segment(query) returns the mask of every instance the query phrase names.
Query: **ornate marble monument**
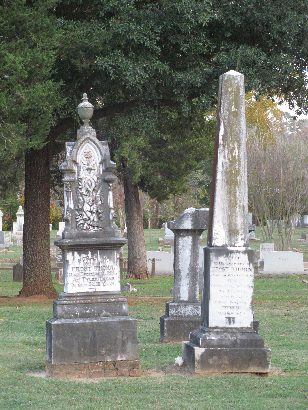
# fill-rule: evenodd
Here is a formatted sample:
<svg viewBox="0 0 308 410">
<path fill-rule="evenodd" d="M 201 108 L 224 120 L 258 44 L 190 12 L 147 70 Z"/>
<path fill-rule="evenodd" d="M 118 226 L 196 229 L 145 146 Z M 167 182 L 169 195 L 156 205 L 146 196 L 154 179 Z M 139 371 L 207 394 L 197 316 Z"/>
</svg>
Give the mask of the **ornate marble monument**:
<svg viewBox="0 0 308 410">
<path fill-rule="evenodd" d="M 115 180 L 115 165 L 110 159 L 109 147 L 106 141 L 99 141 L 96 137 L 96 132 L 89 124 L 94 109 L 84 93 L 83 101 L 78 107 L 78 114 L 85 124 L 77 131 L 77 142 L 66 142 L 66 159 L 61 168 L 64 175 L 65 228 L 62 234 L 62 238 L 54 243 L 62 250 L 64 277 L 64 291 L 54 303 L 54 318 L 47 322 L 47 375 L 54 376 L 92 377 L 128 375 L 139 375 L 139 358 L 137 344 L 137 328 L 136 321 L 128 316 L 127 300 L 120 293 L 120 276 L 119 253 L 126 240 L 121 237 L 120 231 L 113 221 L 112 184 Z"/>
<path fill-rule="evenodd" d="M 190 333 L 190 341 L 183 344 L 183 361 L 196 373 L 209 372 L 241 372 L 268 373 L 270 364 L 270 350 L 265 347 L 263 339 L 254 329 L 252 302 L 254 275 L 253 267 L 254 253 L 248 246 L 248 227 L 247 214 L 248 210 L 246 136 L 244 75 L 234 71 L 230 71 L 220 77 L 218 113 L 218 131 L 216 141 L 216 151 L 212 198 L 209 221 L 208 245 L 204 250 L 204 288 L 202 306 L 202 326 Z"/>
</svg>

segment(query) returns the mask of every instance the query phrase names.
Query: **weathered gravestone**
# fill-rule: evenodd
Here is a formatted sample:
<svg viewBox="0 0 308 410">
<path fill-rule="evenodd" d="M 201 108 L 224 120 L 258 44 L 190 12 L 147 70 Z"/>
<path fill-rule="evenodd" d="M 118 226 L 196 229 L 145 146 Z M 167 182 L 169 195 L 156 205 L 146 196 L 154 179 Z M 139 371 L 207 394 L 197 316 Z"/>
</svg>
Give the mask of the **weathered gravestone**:
<svg viewBox="0 0 308 410">
<path fill-rule="evenodd" d="M 155 261 L 155 271 L 152 273 L 155 275 L 169 275 L 173 274 L 173 260 L 174 256 L 173 253 L 162 251 L 147 251 L 147 268 L 148 272 L 152 271 L 153 258 Z"/>
<path fill-rule="evenodd" d="M 16 282 L 22 282 L 23 280 L 23 265 L 20 263 L 18 263 L 13 266 L 13 281 Z"/>
<path fill-rule="evenodd" d="M 20 233 L 22 234 L 23 230 L 24 220 L 24 211 L 21 205 L 20 205 L 17 211 L 16 216 L 16 222 L 13 222 L 13 233 L 17 234 Z"/>
<path fill-rule="evenodd" d="M 120 236 L 120 231 L 113 222 L 112 184 L 115 180 L 115 164 L 110 161 L 109 147 L 106 141 L 101 142 L 97 139 L 95 130 L 88 124 L 93 112 L 93 107 L 88 101 L 85 93 L 82 102 L 78 107 L 78 112 L 84 124 L 77 133 L 77 141 L 66 143 L 66 160 L 61 167 L 64 174 L 65 217 L 66 225 L 61 239 L 54 243 L 62 249 L 64 277 L 64 291 L 54 303 L 54 318 L 47 322 L 47 362 L 46 366 L 47 374 L 53 376 L 96 377 L 105 376 L 138 375 L 140 370 L 137 342 L 137 321 L 129 317 L 127 299 L 120 294 L 120 280 L 119 251 L 126 241 Z"/>
<path fill-rule="evenodd" d="M 275 246 L 274 243 L 264 243 L 260 244 L 260 253 L 259 258 L 260 260 L 264 260 L 264 254 L 268 252 L 273 252 L 275 250 Z"/>
<path fill-rule="evenodd" d="M 247 209 L 248 211 L 245 107 L 244 76 L 234 71 L 230 71 L 220 77 L 218 113 L 218 130 L 216 144 L 216 154 L 212 198 L 209 220 L 208 245 L 204 250 L 205 257 L 204 288 L 202 304 L 202 327 L 190 333 L 190 341 L 183 343 L 183 359 L 185 364 L 195 372 L 243 372 L 268 373 L 270 363 L 270 350 L 264 347 L 264 341 L 253 328 L 252 296 L 253 292 L 253 268 L 254 252 L 248 248 Z"/>
<path fill-rule="evenodd" d="M 173 241 L 174 239 L 174 235 L 173 231 L 169 228 L 168 223 L 169 222 L 165 222 L 164 225 L 164 240 L 169 241 Z"/>
<path fill-rule="evenodd" d="M 60 220 L 58 230 L 56 234 L 56 236 L 62 238 L 62 234 L 65 228 L 65 222 L 61 221 Z"/>
<path fill-rule="evenodd" d="M 200 274 L 199 265 L 199 240 L 202 233 L 207 228 L 208 212 L 206 209 L 201 209 L 189 208 L 177 219 L 168 223 L 168 227 L 174 232 L 174 275 L 173 300 L 166 304 L 166 314 L 160 318 L 160 338 L 162 342 L 177 341 L 187 340 L 190 332 L 201 324 L 201 308 L 199 292 L 199 278 Z"/>
<path fill-rule="evenodd" d="M 290 251 L 274 251 L 270 252 L 264 252 L 264 266 L 263 273 L 304 273 L 304 268 L 303 253 Z"/>
</svg>

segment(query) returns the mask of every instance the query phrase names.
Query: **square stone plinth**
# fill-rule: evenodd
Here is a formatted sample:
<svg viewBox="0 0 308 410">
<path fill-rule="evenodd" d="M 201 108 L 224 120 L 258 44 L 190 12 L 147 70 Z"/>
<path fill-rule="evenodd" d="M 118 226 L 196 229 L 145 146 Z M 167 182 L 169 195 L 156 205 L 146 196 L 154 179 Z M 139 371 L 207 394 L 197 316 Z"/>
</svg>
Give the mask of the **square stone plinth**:
<svg viewBox="0 0 308 410">
<path fill-rule="evenodd" d="M 160 317 L 160 342 L 181 342 L 189 339 L 190 332 L 197 328 L 201 323 L 201 317 L 170 317 L 165 315 Z"/>
<path fill-rule="evenodd" d="M 136 320 L 129 317 L 103 317 L 104 318 L 58 319 L 52 319 L 46 322 L 47 344 L 47 373 L 51 376 L 56 375 L 65 376 L 65 374 L 73 376 L 75 371 L 77 378 L 79 374 L 86 376 L 87 372 L 92 378 L 91 374 L 115 376 L 120 375 L 130 375 L 130 373 L 138 373 L 139 365 L 139 360 L 137 336 L 137 325 Z"/>
<path fill-rule="evenodd" d="M 190 332 L 197 328 L 201 325 L 201 307 L 200 303 L 182 302 L 167 302 L 166 305 L 166 314 L 160 318 L 160 342 L 180 342 L 189 339 Z"/>
<path fill-rule="evenodd" d="M 246 330 L 242 329 L 227 329 L 213 330 L 209 329 L 205 330 L 200 329 L 190 333 L 190 342 L 183 342 L 183 352 L 182 356 L 185 364 L 190 370 L 197 373 L 268 373 L 270 368 L 271 356 L 271 350 L 265 347 L 263 340 L 253 329 Z"/>
</svg>

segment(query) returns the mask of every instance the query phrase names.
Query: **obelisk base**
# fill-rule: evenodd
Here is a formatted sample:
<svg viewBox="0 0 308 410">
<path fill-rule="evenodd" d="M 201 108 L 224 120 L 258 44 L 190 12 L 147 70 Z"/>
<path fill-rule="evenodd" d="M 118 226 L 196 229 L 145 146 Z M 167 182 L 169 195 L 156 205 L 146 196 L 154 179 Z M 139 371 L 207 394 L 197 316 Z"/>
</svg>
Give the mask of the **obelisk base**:
<svg viewBox="0 0 308 410">
<path fill-rule="evenodd" d="M 201 325 L 201 307 L 200 303 L 180 302 L 167 302 L 166 305 L 166 314 L 160 317 L 160 342 L 181 342 L 184 340 L 188 340 L 190 332 L 197 328 Z"/>
<path fill-rule="evenodd" d="M 190 370 L 198 374 L 207 373 L 251 373 L 266 374 L 270 371 L 271 350 L 265 347 L 263 339 L 251 328 L 206 328 L 201 328 L 190 333 L 190 342 L 183 342 L 183 352 L 182 356 L 185 364 Z"/>
<path fill-rule="evenodd" d="M 71 295 L 63 293 L 54 304 L 54 318 L 46 322 L 47 357 L 46 370 L 48 376 L 61 377 L 95 377 L 118 376 L 139 376 L 140 370 L 137 336 L 137 321 L 127 315 L 127 298 L 114 294 L 107 295 L 99 294 L 79 294 Z"/>
</svg>

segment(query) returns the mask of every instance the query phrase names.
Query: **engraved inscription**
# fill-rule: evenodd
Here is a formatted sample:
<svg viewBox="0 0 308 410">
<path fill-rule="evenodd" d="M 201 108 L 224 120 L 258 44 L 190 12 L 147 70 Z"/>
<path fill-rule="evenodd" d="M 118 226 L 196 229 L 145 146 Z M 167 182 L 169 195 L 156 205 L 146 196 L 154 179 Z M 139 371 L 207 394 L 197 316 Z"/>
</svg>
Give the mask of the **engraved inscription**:
<svg viewBox="0 0 308 410">
<path fill-rule="evenodd" d="M 211 254 L 210 279 L 210 297 L 208 309 L 209 309 L 209 326 L 214 327 L 218 326 L 225 327 L 249 327 L 253 319 L 251 303 L 253 288 L 253 270 L 248 258 L 247 254 L 239 252 L 235 252 L 228 255 L 218 257 Z"/>
<path fill-rule="evenodd" d="M 84 252 L 74 251 L 72 252 L 67 252 L 66 259 L 66 287 L 65 292 L 71 293 L 80 292 L 107 291 L 120 291 L 120 275 L 117 251 L 107 251 L 108 255 L 102 251 L 88 251 Z"/>
</svg>

